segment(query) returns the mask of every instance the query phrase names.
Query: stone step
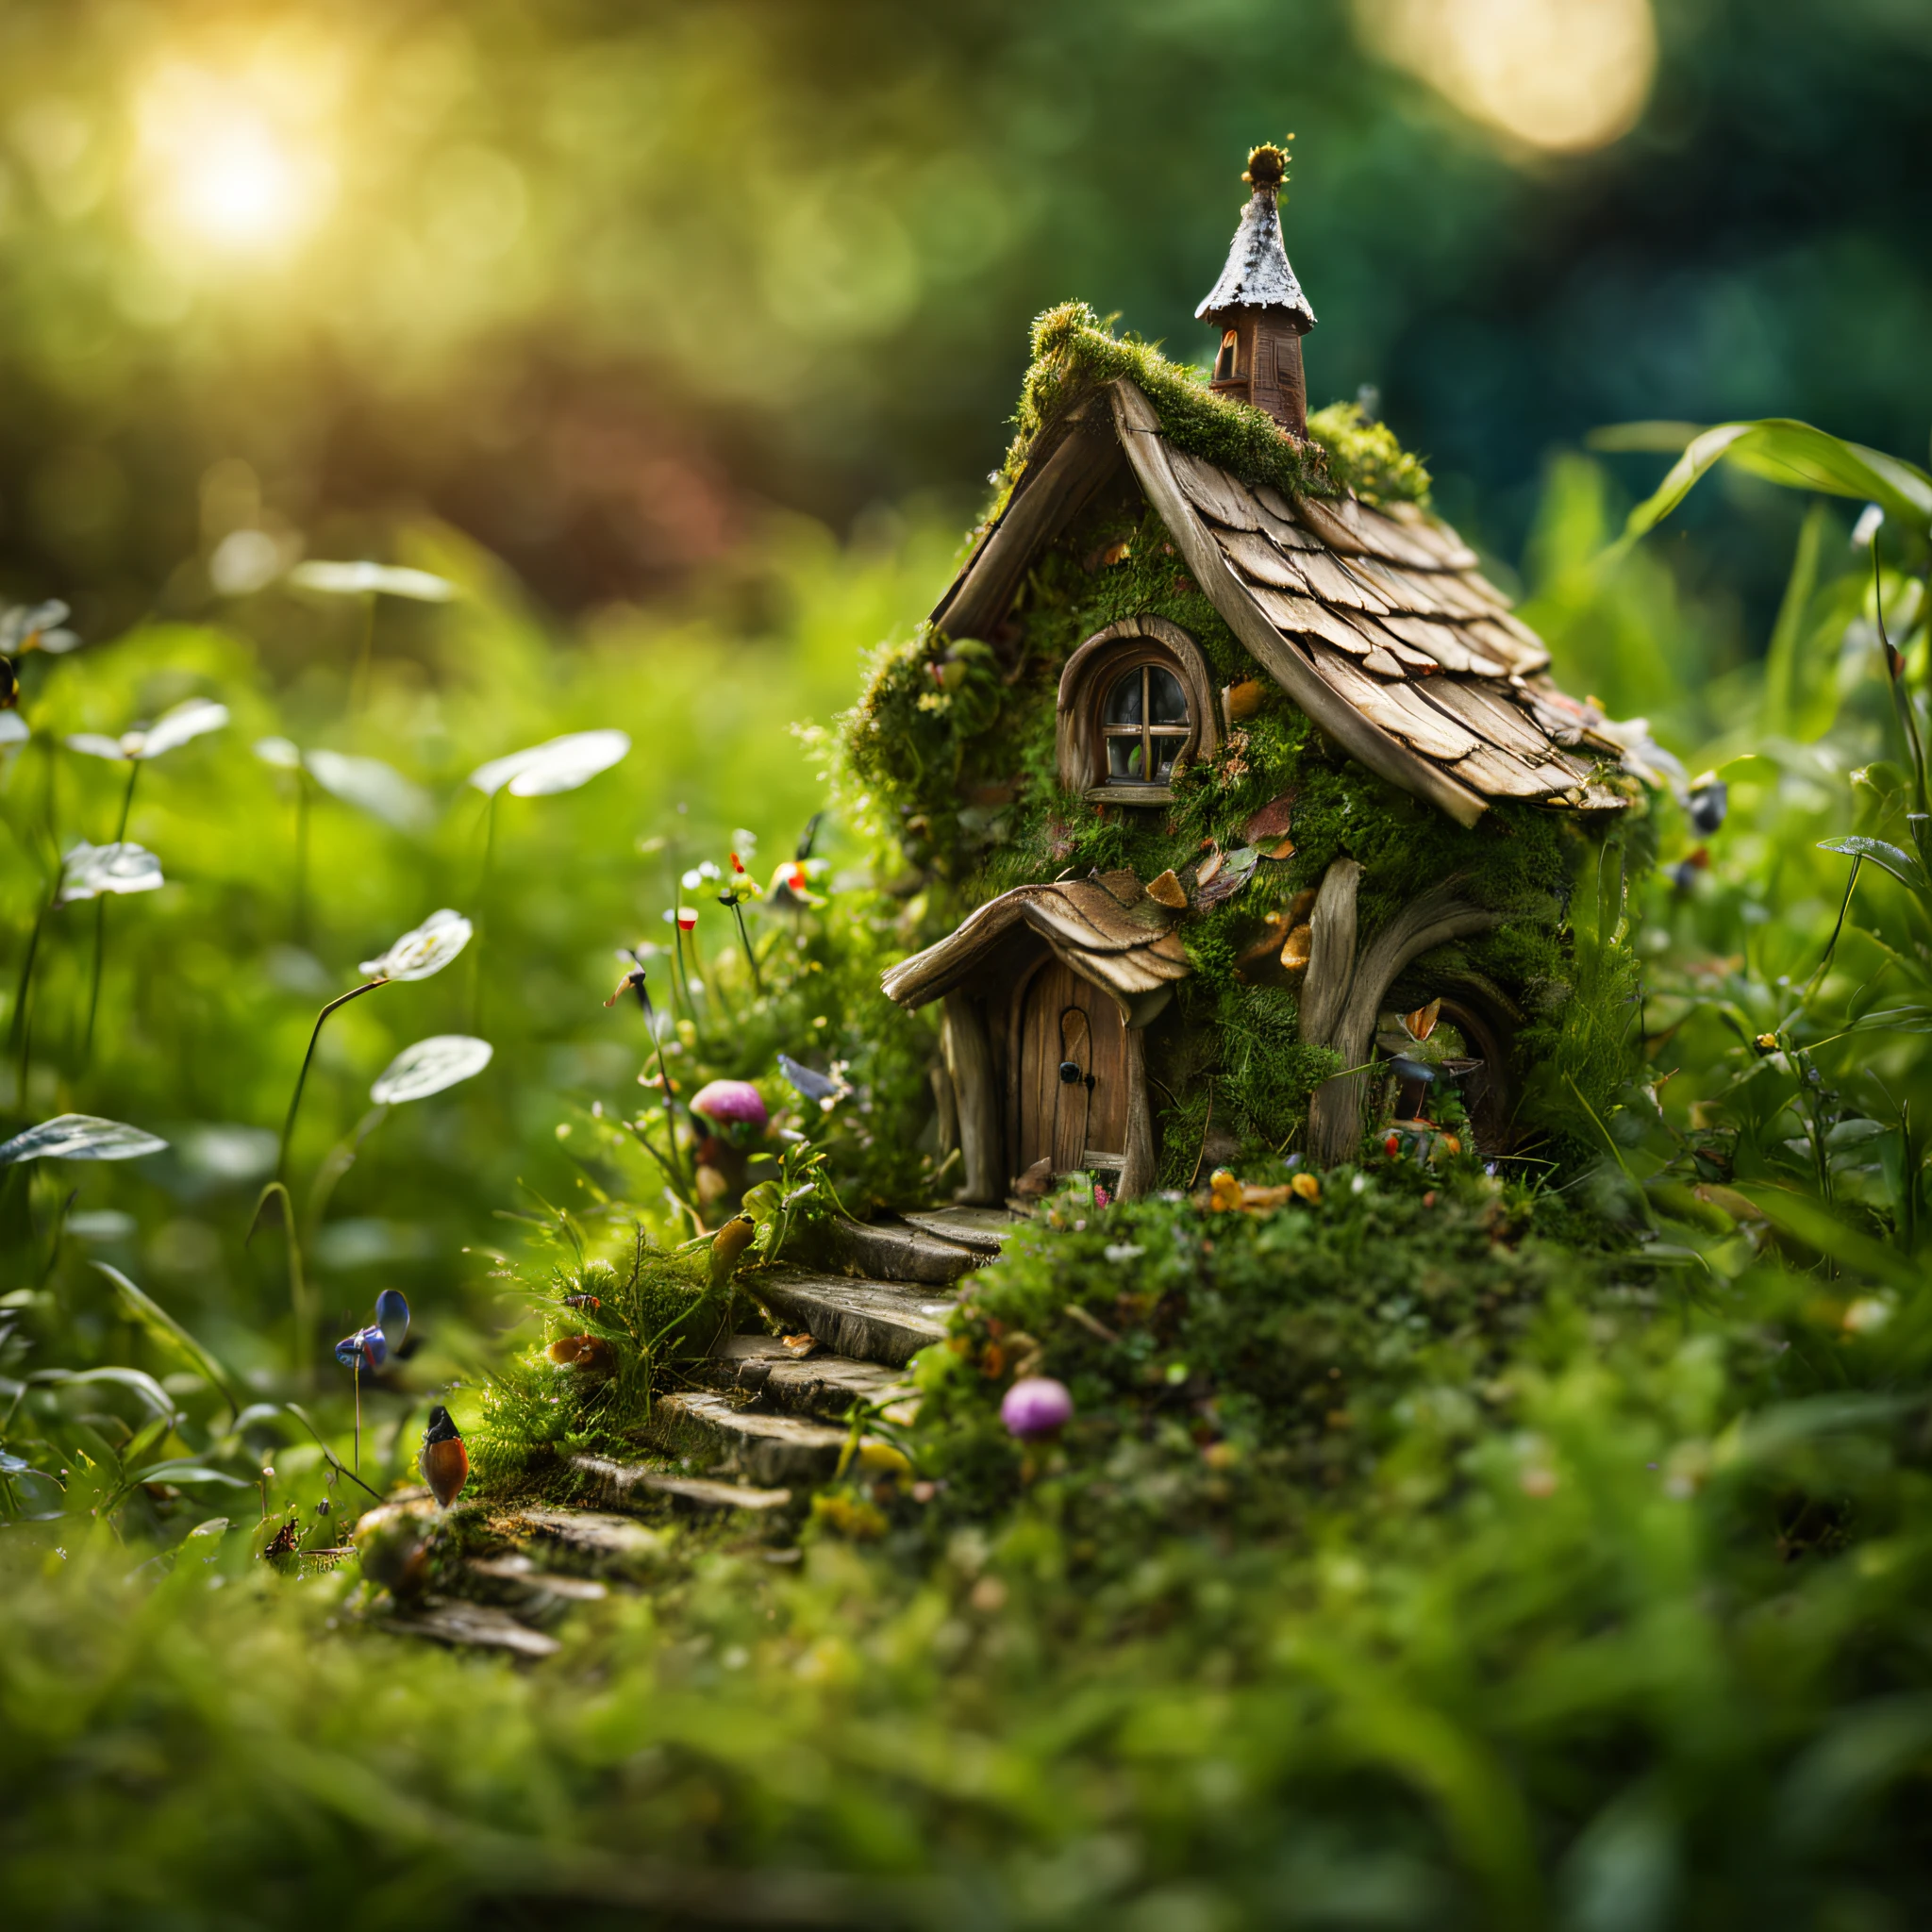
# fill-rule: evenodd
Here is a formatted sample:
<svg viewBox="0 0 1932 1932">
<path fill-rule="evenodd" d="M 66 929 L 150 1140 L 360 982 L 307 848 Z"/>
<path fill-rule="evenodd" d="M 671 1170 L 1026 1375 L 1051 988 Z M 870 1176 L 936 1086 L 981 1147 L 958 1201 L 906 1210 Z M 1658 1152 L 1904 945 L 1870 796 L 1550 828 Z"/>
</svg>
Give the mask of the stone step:
<svg viewBox="0 0 1932 1932">
<path fill-rule="evenodd" d="M 911 1385 L 901 1373 L 884 1365 L 832 1353 L 822 1346 L 801 1358 L 776 1338 L 759 1335 L 736 1335 L 725 1338 L 713 1352 L 706 1372 L 715 1386 L 757 1397 L 763 1407 L 843 1423 L 855 1403 L 881 1403 L 912 1398 Z"/>
<path fill-rule="evenodd" d="M 570 1564 L 602 1573 L 643 1576 L 660 1568 L 668 1559 L 671 1544 L 664 1532 L 645 1526 L 624 1515 L 567 1507 L 531 1507 L 515 1510 L 512 1522 L 491 1527 L 501 1529 L 519 1544 L 541 1557 L 545 1569 Z"/>
<path fill-rule="evenodd" d="M 573 1604 L 602 1599 L 609 1593 L 605 1584 L 591 1577 L 562 1573 L 540 1565 L 525 1552 L 516 1551 L 491 1557 L 468 1558 L 464 1565 L 465 1595 L 504 1607 L 526 1623 L 540 1625 L 559 1621 Z"/>
<path fill-rule="evenodd" d="M 671 1453 L 698 1456 L 758 1483 L 811 1485 L 831 1478 L 846 1443 L 847 1431 L 791 1416 L 749 1410 L 724 1392 L 691 1391 L 663 1395 L 653 1403 L 651 1435 Z"/>
<path fill-rule="evenodd" d="M 738 1277 L 787 1326 L 811 1334 L 836 1354 L 891 1367 L 903 1367 L 920 1350 L 945 1337 L 945 1321 L 957 1305 L 954 1299 L 919 1286 L 778 1269 Z"/>
<path fill-rule="evenodd" d="M 560 1647 L 558 1640 L 522 1624 L 502 1607 L 458 1598 L 426 1597 L 398 1608 L 383 1622 L 388 1629 L 453 1646 L 500 1649 L 535 1660 L 554 1655 Z"/>
<path fill-rule="evenodd" d="M 808 1230 L 797 1252 L 808 1265 L 856 1276 L 940 1287 L 953 1283 L 998 1252 L 973 1241 L 944 1236 L 923 1222 L 913 1225 L 915 1218 L 866 1224 L 838 1218 Z"/>
<path fill-rule="evenodd" d="M 949 1207 L 937 1209 L 908 1210 L 901 1217 L 916 1230 L 973 1251 L 981 1262 L 997 1257 L 1012 1236 L 1028 1224 L 1004 1208 L 977 1207 Z"/>
<path fill-rule="evenodd" d="M 643 1465 L 619 1463 L 606 1458 L 581 1455 L 572 1457 L 572 1468 L 590 1480 L 604 1504 L 614 1508 L 637 1507 L 663 1499 L 687 1509 L 715 1510 L 733 1509 L 766 1512 L 786 1508 L 792 1500 L 790 1489 L 753 1487 L 662 1471 Z"/>
</svg>

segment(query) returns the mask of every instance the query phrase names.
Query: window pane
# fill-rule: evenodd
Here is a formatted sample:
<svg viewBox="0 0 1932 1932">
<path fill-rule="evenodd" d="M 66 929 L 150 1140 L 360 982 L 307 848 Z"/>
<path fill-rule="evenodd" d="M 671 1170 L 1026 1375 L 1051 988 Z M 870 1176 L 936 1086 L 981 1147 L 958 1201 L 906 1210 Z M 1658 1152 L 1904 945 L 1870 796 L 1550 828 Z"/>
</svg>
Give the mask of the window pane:
<svg viewBox="0 0 1932 1932">
<path fill-rule="evenodd" d="M 1189 722 L 1188 707 L 1182 686 L 1173 674 L 1157 666 L 1150 666 L 1147 673 L 1149 700 L 1151 708 L 1150 723 L 1156 725 L 1186 725 Z"/>
<path fill-rule="evenodd" d="M 1155 777 L 1158 782 L 1167 782 L 1172 776 L 1174 761 L 1187 741 L 1182 736 L 1157 737 L 1152 740 L 1153 755 L 1156 764 Z"/>
<path fill-rule="evenodd" d="M 1144 777 L 1143 761 L 1143 742 L 1140 737 L 1116 736 L 1108 739 L 1108 774 L 1110 778 L 1139 781 Z"/>
<path fill-rule="evenodd" d="M 1139 725 L 1142 721 L 1142 673 L 1139 666 L 1116 678 L 1108 690 L 1104 717 L 1105 724 Z"/>
</svg>

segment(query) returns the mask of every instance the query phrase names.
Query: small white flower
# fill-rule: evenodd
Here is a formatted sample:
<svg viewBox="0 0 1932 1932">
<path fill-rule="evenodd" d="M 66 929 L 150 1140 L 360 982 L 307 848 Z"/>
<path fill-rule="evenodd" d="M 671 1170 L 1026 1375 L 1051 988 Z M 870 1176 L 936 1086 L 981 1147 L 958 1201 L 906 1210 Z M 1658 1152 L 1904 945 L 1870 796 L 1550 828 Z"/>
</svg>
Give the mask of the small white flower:
<svg viewBox="0 0 1932 1932">
<path fill-rule="evenodd" d="M 0 1145 L 0 1167 L 42 1158 L 114 1160 L 139 1158 L 166 1148 L 167 1141 L 125 1124 L 92 1116 L 64 1114 L 23 1132 Z"/>
<path fill-rule="evenodd" d="M 318 748 L 298 756 L 311 775 L 327 792 L 405 832 L 423 831 L 435 818 L 435 802 L 424 789 L 380 759 Z"/>
<path fill-rule="evenodd" d="M 393 1105 L 428 1097 L 476 1074 L 489 1065 L 494 1052 L 490 1042 L 472 1036 L 449 1035 L 425 1038 L 402 1050 L 373 1086 L 370 1098 L 378 1104 Z"/>
<path fill-rule="evenodd" d="M 430 977 L 446 966 L 463 950 L 473 933 L 472 922 L 452 909 L 443 908 L 431 914 L 420 926 L 399 937 L 378 958 L 361 963 L 358 970 L 367 977 L 396 981 L 414 981 Z"/>
<path fill-rule="evenodd" d="M 1851 544 L 1854 549 L 1866 549 L 1871 546 L 1885 520 L 1884 508 L 1874 502 L 1865 506 L 1855 522 L 1851 535 Z"/>
<path fill-rule="evenodd" d="M 53 655 L 62 655 L 77 647 L 80 641 L 75 632 L 59 627 L 70 614 L 68 605 L 58 600 L 49 600 L 36 606 L 21 606 L 0 611 L 0 655 L 20 656 L 35 649 Z"/>
<path fill-rule="evenodd" d="M 568 734 L 487 762 L 472 773 L 468 783 L 489 796 L 507 786 L 511 795 L 524 797 L 554 794 L 574 790 L 624 758 L 631 747 L 631 738 L 620 729 L 602 729 Z"/>
<path fill-rule="evenodd" d="M 226 706 L 199 696 L 175 706 L 151 726 L 130 729 L 116 739 L 100 733 L 73 734 L 65 741 L 70 750 L 112 760 L 152 760 L 199 736 L 225 726 L 230 720 Z"/>
<path fill-rule="evenodd" d="M 289 573 L 288 582 L 300 588 L 330 594 L 385 593 L 425 602 L 446 602 L 457 594 L 456 586 L 446 579 L 414 568 L 383 565 L 367 560 L 348 561 L 314 560 L 301 563 Z"/>
<path fill-rule="evenodd" d="M 131 841 L 96 847 L 81 841 L 65 857 L 57 903 L 62 905 L 92 899 L 103 893 L 126 894 L 158 890 L 164 882 L 159 860 L 153 853 Z"/>
</svg>

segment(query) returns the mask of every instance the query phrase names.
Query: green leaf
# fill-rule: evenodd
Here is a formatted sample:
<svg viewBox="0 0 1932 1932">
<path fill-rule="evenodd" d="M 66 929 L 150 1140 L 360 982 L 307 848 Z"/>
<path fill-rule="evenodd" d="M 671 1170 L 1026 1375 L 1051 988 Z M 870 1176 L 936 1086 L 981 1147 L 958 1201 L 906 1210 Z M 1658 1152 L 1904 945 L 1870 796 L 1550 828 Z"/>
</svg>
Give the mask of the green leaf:
<svg viewBox="0 0 1932 1932">
<path fill-rule="evenodd" d="M 1932 891 L 1932 883 L 1917 857 L 1889 842 L 1864 836 L 1849 836 L 1819 842 L 1819 849 L 1868 859 L 1915 891 L 1924 893 Z"/>
<path fill-rule="evenodd" d="M 1845 1225 L 1813 1198 L 1786 1189 L 1739 1182 L 1736 1190 L 1758 1207 L 1774 1225 L 1844 1266 L 1914 1296 L 1924 1287 L 1921 1270 L 1903 1254 Z"/>
<path fill-rule="evenodd" d="M 1806 687 L 1810 659 L 1799 650 L 1805 635 L 1805 620 L 1817 588 L 1819 553 L 1830 514 L 1822 503 L 1811 505 L 1802 525 L 1793 564 L 1777 614 L 1766 658 L 1764 676 L 1764 725 L 1773 735 L 1790 735 L 1801 708 L 1801 691 Z"/>
<path fill-rule="evenodd" d="M 209 1351 L 156 1302 L 111 1265 L 96 1260 L 92 1265 L 114 1284 L 127 1314 L 158 1341 L 180 1351 L 199 1374 L 222 1395 L 237 1417 L 242 1407 L 232 1376 L 219 1363 Z"/>
<path fill-rule="evenodd" d="M 132 1367 L 110 1365 L 79 1372 L 60 1370 L 41 1371 L 29 1377 L 30 1381 L 51 1385 L 67 1386 L 95 1383 L 111 1383 L 125 1387 L 138 1395 L 156 1418 L 172 1422 L 177 1413 L 175 1404 L 154 1377 Z"/>
<path fill-rule="evenodd" d="M 1618 548 L 1627 547 L 1661 522 L 1710 469 L 1726 458 L 1750 473 L 1784 486 L 1879 503 L 1889 515 L 1912 527 L 1932 527 L 1932 477 L 1913 465 L 1791 419 L 1772 418 L 1721 425 L 1694 433 L 1655 493 L 1632 510 Z"/>
<path fill-rule="evenodd" d="M 198 1482 L 211 1482 L 240 1489 L 248 1489 L 254 1486 L 246 1480 L 199 1464 L 190 1458 L 176 1458 L 150 1464 L 127 1478 L 135 1484 L 160 1483 L 179 1484 Z"/>
</svg>

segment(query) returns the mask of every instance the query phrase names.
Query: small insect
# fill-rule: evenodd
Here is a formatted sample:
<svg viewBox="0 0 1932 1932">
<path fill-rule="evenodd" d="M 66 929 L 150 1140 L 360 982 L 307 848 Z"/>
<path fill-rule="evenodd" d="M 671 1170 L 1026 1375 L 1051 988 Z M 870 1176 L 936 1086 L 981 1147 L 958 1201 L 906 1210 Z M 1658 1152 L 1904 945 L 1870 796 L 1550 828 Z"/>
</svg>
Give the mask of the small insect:
<svg viewBox="0 0 1932 1932">
<path fill-rule="evenodd" d="M 425 1432 L 420 1461 L 424 1478 L 441 1507 L 447 1508 L 456 1499 L 467 1482 L 469 1466 L 466 1449 L 446 1407 L 439 1405 L 432 1409 Z"/>
<path fill-rule="evenodd" d="M 265 1559 L 277 1560 L 299 1553 L 301 1531 L 299 1523 L 292 1518 L 283 1524 L 264 1548 L 262 1554 Z"/>
<path fill-rule="evenodd" d="M 562 1297 L 562 1305 L 576 1310 L 593 1310 L 600 1309 L 602 1305 L 600 1298 L 593 1294 L 584 1293 L 576 1293 Z"/>
</svg>

